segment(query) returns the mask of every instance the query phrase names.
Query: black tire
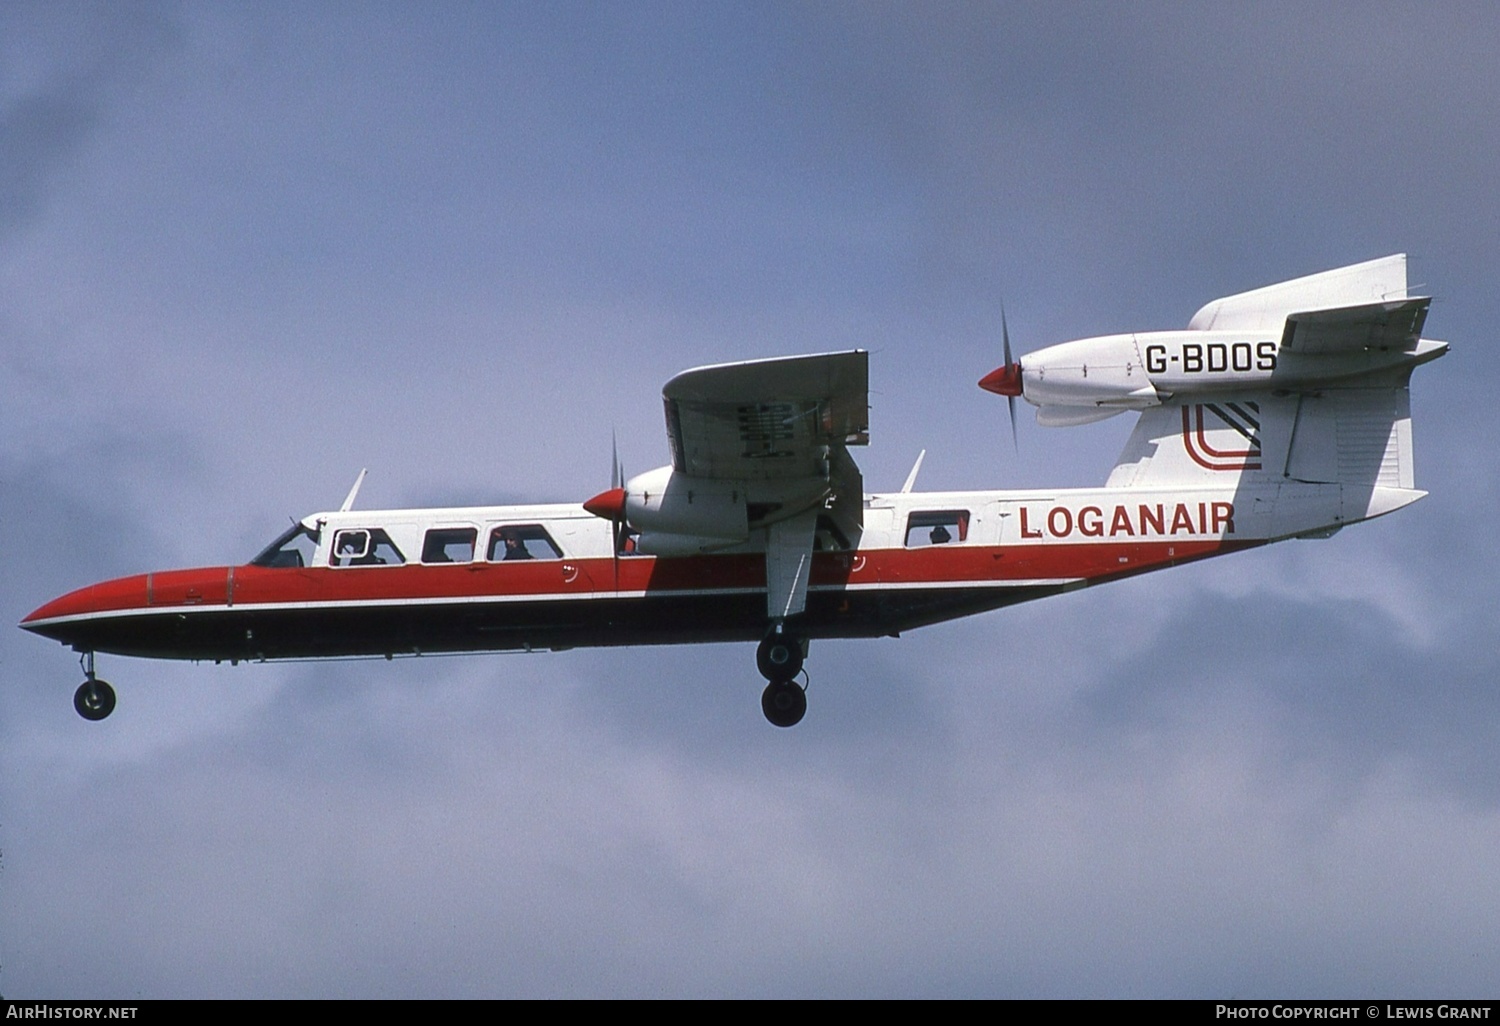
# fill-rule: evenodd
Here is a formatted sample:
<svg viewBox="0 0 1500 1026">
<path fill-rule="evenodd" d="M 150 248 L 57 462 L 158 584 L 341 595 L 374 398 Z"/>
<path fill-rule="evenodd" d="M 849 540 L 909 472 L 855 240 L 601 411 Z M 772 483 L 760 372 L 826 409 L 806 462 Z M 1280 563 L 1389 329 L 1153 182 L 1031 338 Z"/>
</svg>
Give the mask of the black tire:
<svg viewBox="0 0 1500 1026">
<path fill-rule="evenodd" d="M 804 656 L 801 640 L 793 636 L 779 631 L 767 636 L 760 644 L 757 651 L 757 669 L 767 681 L 786 681 L 796 676 L 802 669 Z"/>
<path fill-rule="evenodd" d="M 111 714 L 116 704 L 116 696 L 112 687 L 103 680 L 94 679 L 84 681 L 75 692 L 74 701 L 75 709 L 82 718 L 92 721 L 103 720 Z"/>
<path fill-rule="evenodd" d="M 806 694 L 803 688 L 793 681 L 771 681 L 763 691 L 762 700 L 763 713 L 772 725 L 783 728 L 794 726 L 801 721 L 805 714 L 807 706 Z"/>
</svg>

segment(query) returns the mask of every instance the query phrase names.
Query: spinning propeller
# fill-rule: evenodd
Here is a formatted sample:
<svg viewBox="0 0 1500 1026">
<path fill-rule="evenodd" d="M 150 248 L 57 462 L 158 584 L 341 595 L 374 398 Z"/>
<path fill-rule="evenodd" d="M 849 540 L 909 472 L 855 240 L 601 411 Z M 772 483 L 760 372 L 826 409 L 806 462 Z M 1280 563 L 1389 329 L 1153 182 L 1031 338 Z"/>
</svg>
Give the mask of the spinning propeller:
<svg viewBox="0 0 1500 1026">
<path fill-rule="evenodd" d="M 1021 365 L 1013 357 L 1008 334 L 1008 328 L 1003 305 L 1001 309 L 1004 364 L 982 378 L 978 383 L 981 388 L 1007 398 L 1010 425 L 1014 447 L 1018 450 L 1015 404 L 1016 397 L 1022 394 L 1023 389 Z"/>
<path fill-rule="evenodd" d="M 591 514 L 610 521 L 612 533 L 612 555 L 615 583 L 618 588 L 620 547 L 626 526 L 624 475 L 623 468 L 618 456 L 617 437 L 612 430 L 611 479 L 610 489 L 595 496 L 585 502 L 582 507 Z"/>
</svg>

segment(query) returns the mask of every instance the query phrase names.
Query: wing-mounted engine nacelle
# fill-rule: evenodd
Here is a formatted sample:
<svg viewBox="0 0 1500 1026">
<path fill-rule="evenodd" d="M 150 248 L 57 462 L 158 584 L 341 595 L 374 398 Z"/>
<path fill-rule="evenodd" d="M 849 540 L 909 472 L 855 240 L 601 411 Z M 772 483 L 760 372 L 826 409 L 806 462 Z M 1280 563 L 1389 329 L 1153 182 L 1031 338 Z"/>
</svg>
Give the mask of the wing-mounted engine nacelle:
<svg viewBox="0 0 1500 1026">
<path fill-rule="evenodd" d="M 743 541 L 748 537 L 750 519 L 745 482 L 691 477 L 678 473 L 669 465 L 633 477 L 624 487 L 623 515 L 626 524 L 644 534 L 679 535 L 722 543 Z"/>
<path fill-rule="evenodd" d="M 748 482 L 693 476 L 677 472 L 672 466 L 665 466 L 634 477 L 621 488 L 612 489 L 585 502 L 584 508 L 597 516 L 624 524 L 641 533 L 641 551 L 653 551 L 659 554 L 675 554 L 724 547 L 746 541 L 752 530 L 765 527 L 825 502 L 832 489 L 827 481 L 816 478 L 797 478 Z"/>
</svg>

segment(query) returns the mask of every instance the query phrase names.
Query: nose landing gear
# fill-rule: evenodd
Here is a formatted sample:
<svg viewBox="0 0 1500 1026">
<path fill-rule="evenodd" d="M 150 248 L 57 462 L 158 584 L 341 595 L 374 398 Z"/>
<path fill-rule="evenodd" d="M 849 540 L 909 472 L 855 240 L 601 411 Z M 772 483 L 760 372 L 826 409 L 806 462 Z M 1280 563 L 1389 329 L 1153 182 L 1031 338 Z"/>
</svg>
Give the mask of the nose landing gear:
<svg viewBox="0 0 1500 1026">
<path fill-rule="evenodd" d="M 90 651 L 81 655 L 80 662 L 86 678 L 76 691 L 74 697 L 75 710 L 86 720 L 99 721 L 109 716 L 116 706 L 116 696 L 113 688 L 107 682 L 96 678 L 94 667 L 94 653 Z"/>
</svg>

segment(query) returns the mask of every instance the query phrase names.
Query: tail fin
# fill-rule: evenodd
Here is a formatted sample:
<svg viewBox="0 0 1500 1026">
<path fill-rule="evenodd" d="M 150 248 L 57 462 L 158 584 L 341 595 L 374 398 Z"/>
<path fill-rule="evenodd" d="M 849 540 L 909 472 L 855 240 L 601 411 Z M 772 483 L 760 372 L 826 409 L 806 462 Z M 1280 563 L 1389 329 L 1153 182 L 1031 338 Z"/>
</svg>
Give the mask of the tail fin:
<svg viewBox="0 0 1500 1026">
<path fill-rule="evenodd" d="M 1265 535 L 1329 534 L 1343 525 L 1394 511 L 1426 495 L 1415 487 L 1409 384 L 1413 369 L 1446 353 L 1447 344 L 1420 338 L 1430 299 L 1408 297 L 1405 254 L 1398 254 L 1213 300 L 1194 315 L 1189 329 L 1279 332 L 1278 360 L 1303 361 L 1295 374 L 1279 365 L 1267 383 L 1242 394 L 1181 396 L 1143 412 L 1109 479 L 1109 487 L 1232 489 L 1237 507 L 1258 520 Z M 1335 362 L 1357 356 L 1365 359 L 1368 367 Z"/>
<path fill-rule="evenodd" d="M 1427 494 L 1415 488 L 1409 390 L 1404 382 L 1398 386 L 1332 389 L 1285 396 L 1267 392 L 1169 404 L 1144 411 L 1108 480 L 1108 487 L 1151 489 L 1199 488 L 1234 491 L 1238 508 L 1266 515 L 1265 534 L 1272 537 L 1330 531 L 1406 506 Z"/>
<path fill-rule="evenodd" d="M 1288 314 L 1294 311 L 1346 307 L 1405 299 L 1408 294 L 1406 254 L 1394 255 L 1314 274 L 1217 299 L 1203 306 L 1189 322 L 1191 330 L 1279 330 Z"/>
</svg>

